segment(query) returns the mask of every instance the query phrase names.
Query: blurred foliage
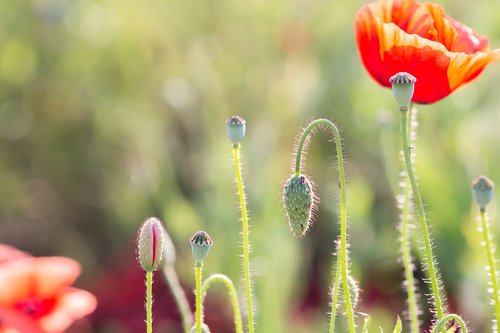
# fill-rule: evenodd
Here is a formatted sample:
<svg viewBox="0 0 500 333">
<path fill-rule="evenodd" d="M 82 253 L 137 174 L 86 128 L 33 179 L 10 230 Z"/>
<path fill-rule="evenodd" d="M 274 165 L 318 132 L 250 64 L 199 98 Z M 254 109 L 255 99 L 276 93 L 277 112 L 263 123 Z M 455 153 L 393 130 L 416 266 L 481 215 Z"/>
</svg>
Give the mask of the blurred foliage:
<svg viewBox="0 0 500 333">
<path fill-rule="evenodd" d="M 352 27 L 354 14 L 366 1 L 281 1 L 271 0 L 235 1 L 153 0 L 141 2 L 128 0 L 0 0 L 0 240 L 37 255 L 65 255 L 81 261 L 84 272 L 79 284 L 96 293 L 101 306 L 89 320 L 74 327 L 73 332 L 141 332 L 143 325 L 143 288 L 141 272 L 134 258 L 135 235 L 142 220 L 152 215 L 162 218 L 178 250 L 177 269 L 188 294 L 194 283 L 188 237 L 199 229 L 209 231 L 215 244 L 206 263 L 205 273 L 224 272 L 240 285 L 240 229 L 229 143 L 225 133 L 225 119 L 236 113 L 247 120 L 247 134 L 242 147 L 244 173 L 251 217 L 252 261 L 257 302 L 258 332 L 326 332 L 333 243 L 338 233 L 337 178 L 329 135 L 318 135 L 312 142 L 308 160 L 308 172 L 316 182 L 322 200 L 314 228 L 303 241 L 291 238 L 280 204 L 280 187 L 289 174 L 294 140 L 300 127 L 316 117 L 329 117 L 342 128 L 349 181 L 349 206 L 353 274 L 364 291 L 359 311 L 372 313 L 372 327 L 390 330 L 405 308 L 397 229 L 398 218 L 395 197 L 399 190 L 399 115 L 389 90 L 377 86 L 363 69 L 357 54 Z M 451 309 L 466 316 L 475 332 L 486 331 L 492 311 L 486 292 L 485 264 L 469 188 L 472 179 L 483 173 L 500 183 L 500 137 L 497 126 L 500 122 L 499 65 L 494 63 L 473 83 L 437 104 L 420 106 L 417 168 Z M 494 0 L 470 1 L 442 1 L 447 13 L 489 37 L 493 46 L 500 47 L 500 4 Z M 180 328 L 177 312 L 158 273 L 155 315 L 157 332 L 177 332 Z M 207 303 L 207 321 L 216 333 L 232 331 L 231 311 L 223 290 L 217 289 Z M 496 238 L 499 242 L 498 223 L 493 222 Z M 500 219 L 495 210 L 491 212 L 493 221 Z"/>
</svg>

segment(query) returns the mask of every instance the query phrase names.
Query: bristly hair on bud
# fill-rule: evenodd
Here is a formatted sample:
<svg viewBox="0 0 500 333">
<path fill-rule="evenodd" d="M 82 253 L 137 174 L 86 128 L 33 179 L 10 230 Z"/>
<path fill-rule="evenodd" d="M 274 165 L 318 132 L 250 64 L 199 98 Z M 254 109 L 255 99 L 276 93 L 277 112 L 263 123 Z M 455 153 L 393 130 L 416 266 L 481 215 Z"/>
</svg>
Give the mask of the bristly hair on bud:
<svg viewBox="0 0 500 333">
<path fill-rule="evenodd" d="M 233 144 L 238 145 L 244 137 L 245 135 L 246 130 L 245 121 L 242 117 L 236 115 L 231 117 L 226 121 L 226 126 L 227 134 L 229 138 Z"/>
<path fill-rule="evenodd" d="M 191 248 L 193 257 L 197 266 L 202 266 L 203 262 L 207 256 L 210 248 L 213 244 L 213 243 L 208 233 L 204 231 L 199 231 L 194 234 L 190 240 Z"/>
<path fill-rule="evenodd" d="M 476 178 L 472 183 L 472 194 L 475 201 L 479 205 L 480 210 L 485 211 L 486 207 L 491 201 L 493 196 L 494 188 L 494 183 L 486 176 L 483 175 Z"/>
<path fill-rule="evenodd" d="M 310 229 L 314 221 L 318 203 L 318 198 L 315 191 L 313 182 L 306 176 L 302 174 L 297 175 L 293 174 L 288 179 L 285 184 L 283 191 L 283 201 L 287 216 L 290 229 L 293 235 L 297 237 L 303 237 Z"/>
<path fill-rule="evenodd" d="M 147 272 L 152 272 L 156 270 L 161 262 L 163 253 L 165 232 L 161 222 L 158 218 L 150 217 L 144 221 L 139 230 L 137 241 L 137 258 L 142 268 Z"/>
<path fill-rule="evenodd" d="M 391 77 L 389 80 L 392 85 L 392 91 L 395 98 L 399 105 L 401 110 L 408 111 L 408 106 L 412 99 L 414 91 L 414 85 L 417 80 L 414 76 L 406 72 L 399 72 Z"/>
</svg>

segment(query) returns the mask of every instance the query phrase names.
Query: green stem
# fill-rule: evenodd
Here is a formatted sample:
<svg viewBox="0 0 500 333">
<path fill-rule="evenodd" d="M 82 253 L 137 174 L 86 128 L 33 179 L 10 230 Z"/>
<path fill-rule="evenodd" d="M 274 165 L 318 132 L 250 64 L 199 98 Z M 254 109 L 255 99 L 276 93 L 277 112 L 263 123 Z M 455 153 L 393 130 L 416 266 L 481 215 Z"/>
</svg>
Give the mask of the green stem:
<svg viewBox="0 0 500 333">
<path fill-rule="evenodd" d="M 146 332 L 148 333 L 152 333 L 152 286 L 153 280 L 151 271 L 147 271 L 146 274 L 146 327 Z"/>
<path fill-rule="evenodd" d="M 401 127 L 402 141 L 405 163 L 412 190 L 417 208 L 420 225 L 422 232 L 426 256 L 427 266 L 431 283 L 433 297 L 437 320 L 441 320 L 444 316 L 442 302 L 439 287 L 439 282 L 435 266 L 432 245 L 426 221 L 424 206 L 422 200 L 417 183 L 410 154 L 411 147 L 409 143 L 408 124 L 408 109 L 401 109 Z"/>
<path fill-rule="evenodd" d="M 213 274 L 204 281 L 201 287 L 201 294 L 203 298 L 204 298 L 211 284 L 215 282 L 220 282 L 224 284 L 228 291 L 231 301 L 233 310 L 236 333 L 243 333 L 243 328 L 240 308 L 238 302 L 236 291 L 235 287 L 232 281 L 226 275 L 220 274 Z"/>
<path fill-rule="evenodd" d="M 196 310 L 196 333 L 201 333 L 201 303 L 202 305 L 201 298 L 201 291 L 202 269 L 202 265 L 200 264 L 201 265 L 196 265 L 195 269 L 196 275 L 196 306 L 195 304 Z"/>
<path fill-rule="evenodd" d="M 450 320 L 454 320 L 459 323 L 462 332 L 466 333 L 468 332 L 467 327 L 465 323 L 461 317 L 455 314 L 448 314 L 439 320 L 435 327 L 432 329 L 431 333 L 435 333 L 443 329 L 445 324 Z"/>
<path fill-rule="evenodd" d="M 336 149 L 338 165 L 340 192 L 341 234 L 340 259 L 340 263 L 345 302 L 346 306 L 350 333 L 355 333 L 355 325 L 350 293 L 348 283 L 348 265 L 347 242 L 347 222 L 346 199 L 346 190 L 344 164 L 343 160 L 341 140 L 339 132 L 334 123 L 326 119 L 319 119 L 311 122 L 303 132 L 299 142 L 296 156 L 295 173 L 299 175 L 300 171 L 302 152 L 304 145 L 308 136 L 313 129 L 318 126 L 325 126 L 331 129 L 335 138 Z M 336 309 L 332 308 L 330 321 L 335 320 L 335 314 Z M 335 325 L 330 323 L 330 329 Z"/>
<path fill-rule="evenodd" d="M 185 294 L 180 284 L 176 273 L 174 267 L 167 265 L 163 265 L 163 272 L 168 285 L 170 288 L 173 295 L 182 318 L 183 328 L 184 333 L 190 333 L 193 322 L 193 315 L 190 308 Z"/>
<path fill-rule="evenodd" d="M 495 307 L 495 311 L 496 325 L 499 325 L 500 321 L 500 307 L 499 290 L 498 283 L 496 266 L 496 262 L 494 256 L 494 250 L 489 229 L 489 225 L 487 220 L 486 213 L 485 209 L 481 209 L 480 212 L 481 220 L 481 224 L 486 251 L 488 259 L 489 268 L 490 272 L 491 284 L 493 291 L 493 299 Z"/>
<path fill-rule="evenodd" d="M 411 194 L 409 181 L 407 175 L 404 178 L 404 196 L 402 209 L 401 232 L 401 246 L 402 256 L 405 278 L 407 284 L 406 286 L 408 298 L 408 306 L 410 321 L 410 328 L 412 333 L 419 333 L 418 315 L 418 311 L 415 288 L 415 283 L 413 273 L 413 267 L 411 255 L 411 247 L 409 225 L 409 216 L 410 194 Z M 407 135 L 410 136 L 408 139 L 409 144 L 411 144 L 411 138 L 412 121 L 411 106 L 407 114 L 410 120 L 407 125 Z"/>
<path fill-rule="evenodd" d="M 337 309 L 339 289 L 341 272 L 341 265 L 340 260 L 341 256 L 337 254 L 337 259 L 336 268 L 334 271 L 335 277 L 333 285 L 333 288 L 331 296 L 331 309 L 330 318 L 329 333 L 334 333 L 335 331 L 336 317 L 336 309 Z"/>
<path fill-rule="evenodd" d="M 240 161 L 240 144 L 233 144 L 233 157 L 238 193 L 240 203 L 242 227 L 243 247 L 243 265 L 246 300 L 248 319 L 248 325 L 249 333 L 254 333 L 253 304 L 251 288 L 251 283 L 249 257 L 250 247 L 249 242 L 248 219 L 248 215 L 241 172 Z"/>
</svg>

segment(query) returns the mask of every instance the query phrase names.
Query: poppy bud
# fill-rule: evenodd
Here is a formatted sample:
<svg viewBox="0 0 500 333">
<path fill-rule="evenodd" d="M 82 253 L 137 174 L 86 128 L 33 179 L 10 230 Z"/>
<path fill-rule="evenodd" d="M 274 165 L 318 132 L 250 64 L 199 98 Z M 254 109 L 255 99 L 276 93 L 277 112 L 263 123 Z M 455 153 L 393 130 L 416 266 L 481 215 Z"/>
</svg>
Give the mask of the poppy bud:
<svg viewBox="0 0 500 333">
<path fill-rule="evenodd" d="M 209 250 L 213 243 L 209 236 L 207 232 L 203 231 L 199 231 L 191 238 L 190 242 L 191 246 L 192 254 L 195 260 L 196 266 L 201 266 L 208 254 Z"/>
<path fill-rule="evenodd" d="M 389 80 L 392 85 L 392 91 L 395 98 L 399 105 L 401 110 L 407 110 L 408 106 L 412 99 L 414 91 L 414 83 L 416 82 L 416 78 L 410 74 L 405 72 L 399 72 L 391 77 Z"/>
<path fill-rule="evenodd" d="M 475 179 L 472 183 L 472 194 L 475 201 L 478 205 L 481 211 L 485 211 L 486 207 L 490 202 L 493 196 L 494 184 L 489 178 L 483 175 Z"/>
<path fill-rule="evenodd" d="M 137 250 L 138 260 L 143 269 L 148 272 L 155 271 L 162 259 L 162 255 L 164 243 L 164 237 L 165 233 L 162 225 L 159 219 L 151 217 L 144 221 L 139 231 L 137 242 Z"/>
<path fill-rule="evenodd" d="M 294 175 L 290 176 L 284 187 L 283 194 L 283 200 L 287 215 L 290 228 L 295 237 L 305 236 L 313 221 L 316 204 L 316 200 L 312 182 L 304 175 Z"/>
<path fill-rule="evenodd" d="M 203 323 L 201 325 L 201 332 L 204 333 L 210 333 L 210 330 L 207 324 Z M 191 329 L 191 333 L 196 333 L 196 325 L 193 325 Z"/>
<path fill-rule="evenodd" d="M 226 121 L 226 126 L 227 134 L 232 143 L 236 145 L 240 143 L 243 138 L 244 138 L 246 129 L 245 125 L 245 121 L 244 119 L 240 117 L 235 115 L 230 118 Z"/>
</svg>

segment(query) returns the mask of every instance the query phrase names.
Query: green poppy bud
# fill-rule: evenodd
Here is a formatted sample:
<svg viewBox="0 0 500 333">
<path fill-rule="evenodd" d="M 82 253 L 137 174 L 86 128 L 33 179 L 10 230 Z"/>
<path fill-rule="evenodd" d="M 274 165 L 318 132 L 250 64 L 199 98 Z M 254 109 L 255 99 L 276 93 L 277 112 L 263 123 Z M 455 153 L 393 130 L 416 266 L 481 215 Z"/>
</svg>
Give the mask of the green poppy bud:
<svg viewBox="0 0 500 333">
<path fill-rule="evenodd" d="M 408 73 L 404 72 L 399 72 L 391 77 L 389 80 L 392 85 L 392 91 L 394 96 L 400 107 L 400 110 L 407 110 L 408 106 L 412 99 L 414 91 L 414 85 L 416 81 L 417 81 L 415 77 Z"/>
<path fill-rule="evenodd" d="M 283 194 L 283 200 L 288 219 L 289 226 L 294 236 L 301 237 L 306 234 L 313 222 L 317 205 L 317 201 L 312 182 L 304 175 L 294 175 L 290 176 L 284 187 Z"/>
<path fill-rule="evenodd" d="M 139 231 L 137 241 L 137 254 L 138 260 L 143 269 L 148 272 L 156 271 L 162 259 L 164 243 L 164 236 L 165 234 L 164 229 L 160 220 L 154 217 L 150 217 L 144 221 Z"/>
<path fill-rule="evenodd" d="M 207 232 L 203 231 L 198 231 L 191 239 L 190 241 L 193 258 L 195 259 L 196 266 L 201 266 L 208 254 L 209 250 L 213 243 L 209 236 Z"/>
<path fill-rule="evenodd" d="M 229 138 L 232 142 L 235 145 L 239 144 L 243 138 L 244 138 L 246 129 L 245 125 L 245 121 L 244 119 L 240 117 L 235 115 L 230 118 L 226 121 L 226 126 L 227 134 Z"/>
<path fill-rule="evenodd" d="M 479 205 L 480 210 L 484 211 L 492 199 L 493 195 L 494 187 L 494 183 L 487 177 L 483 175 L 475 179 L 472 183 L 472 194 L 475 201 Z"/>
</svg>

